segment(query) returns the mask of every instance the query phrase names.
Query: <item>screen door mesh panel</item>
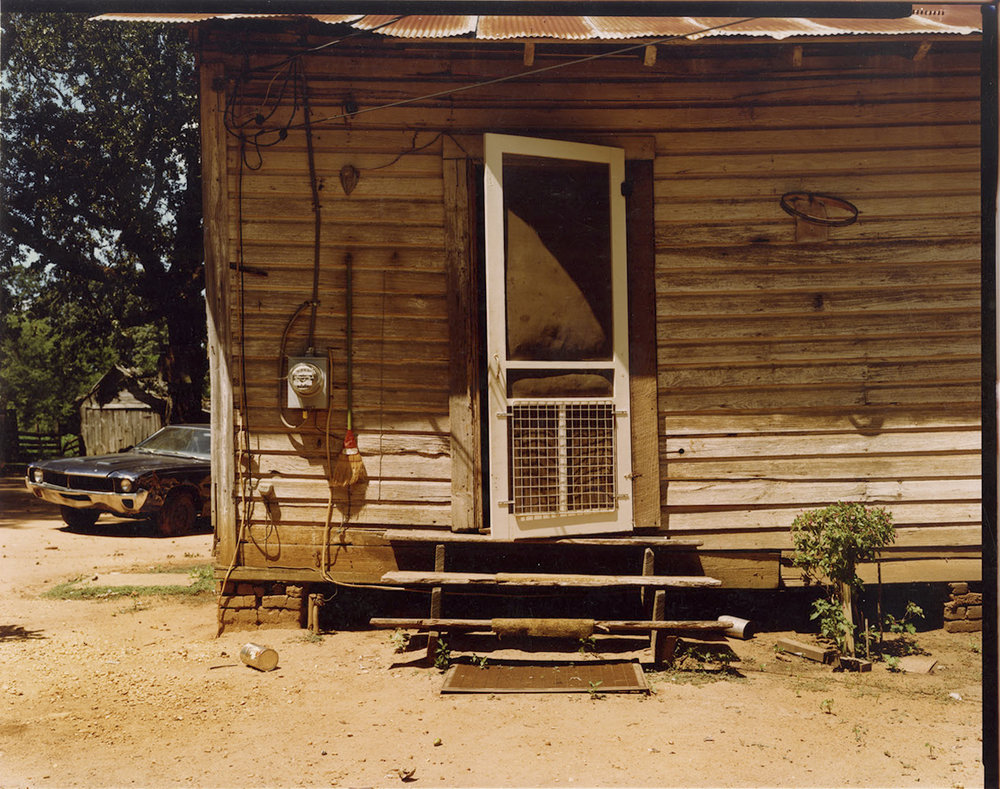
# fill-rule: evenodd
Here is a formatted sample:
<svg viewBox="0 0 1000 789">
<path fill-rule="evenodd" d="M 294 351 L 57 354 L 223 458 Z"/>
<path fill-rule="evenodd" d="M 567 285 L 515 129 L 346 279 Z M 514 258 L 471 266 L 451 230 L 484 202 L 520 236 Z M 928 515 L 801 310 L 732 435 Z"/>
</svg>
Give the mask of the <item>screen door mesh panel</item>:
<svg viewBox="0 0 1000 789">
<path fill-rule="evenodd" d="M 508 417 L 509 479 L 512 513 L 521 516 L 548 516 L 593 512 L 613 511 L 616 507 L 615 474 L 614 401 L 548 401 L 521 401 L 511 405 Z"/>
</svg>

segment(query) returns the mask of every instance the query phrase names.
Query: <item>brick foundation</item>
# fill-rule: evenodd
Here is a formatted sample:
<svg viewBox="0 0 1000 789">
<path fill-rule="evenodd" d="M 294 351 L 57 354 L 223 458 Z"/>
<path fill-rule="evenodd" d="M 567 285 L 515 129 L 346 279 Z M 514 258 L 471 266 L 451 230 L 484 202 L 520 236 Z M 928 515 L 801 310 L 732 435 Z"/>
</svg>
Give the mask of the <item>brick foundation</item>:
<svg viewBox="0 0 1000 789">
<path fill-rule="evenodd" d="M 218 618 L 220 631 L 246 630 L 272 628 L 303 628 L 306 620 L 308 595 L 305 587 L 278 582 L 228 582 L 219 601 Z"/>
<path fill-rule="evenodd" d="M 944 605 L 944 626 L 946 631 L 954 633 L 977 632 L 982 630 L 982 592 L 970 592 L 969 583 L 950 583 L 950 598 Z"/>
</svg>

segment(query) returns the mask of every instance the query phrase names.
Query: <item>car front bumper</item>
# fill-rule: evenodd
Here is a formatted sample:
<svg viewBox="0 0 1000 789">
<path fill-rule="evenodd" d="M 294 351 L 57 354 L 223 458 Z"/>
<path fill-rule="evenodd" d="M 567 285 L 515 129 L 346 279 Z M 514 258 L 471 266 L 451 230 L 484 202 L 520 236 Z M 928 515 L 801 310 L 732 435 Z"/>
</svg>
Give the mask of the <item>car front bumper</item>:
<svg viewBox="0 0 1000 789">
<path fill-rule="evenodd" d="M 81 509 L 93 509 L 125 516 L 142 514 L 150 492 L 142 490 L 127 494 L 66 489 L 48 484 L 26 480 L 26 486 L 34 496 L 50 503 Z"/>
</svg>

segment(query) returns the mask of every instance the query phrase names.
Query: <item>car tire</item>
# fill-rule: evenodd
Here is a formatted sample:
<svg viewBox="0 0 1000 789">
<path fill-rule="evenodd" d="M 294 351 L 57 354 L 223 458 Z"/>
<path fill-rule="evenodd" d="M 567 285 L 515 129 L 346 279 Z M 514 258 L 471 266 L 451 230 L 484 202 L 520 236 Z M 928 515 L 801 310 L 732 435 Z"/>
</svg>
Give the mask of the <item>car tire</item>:
<svg viewBox="0 0 1000 789">
<path fill-rule="evenodd" d="M 164 537 L 172 537 L 181 536 L 188 533 L 193 529 L 198 513 L 197 504 L 193 495 L 185 491 L 179 491 L 169 494 L 154 520 L 157 532 Z"/>
<path fill-rule="evenodd" d="M 99 516 L 99 511 L 91 509 L 82 509 L 61 505 L 60 510 L 62 519 L 69 527 L 80 529 L 90 528 L 95 524 Z"/>
</svg>

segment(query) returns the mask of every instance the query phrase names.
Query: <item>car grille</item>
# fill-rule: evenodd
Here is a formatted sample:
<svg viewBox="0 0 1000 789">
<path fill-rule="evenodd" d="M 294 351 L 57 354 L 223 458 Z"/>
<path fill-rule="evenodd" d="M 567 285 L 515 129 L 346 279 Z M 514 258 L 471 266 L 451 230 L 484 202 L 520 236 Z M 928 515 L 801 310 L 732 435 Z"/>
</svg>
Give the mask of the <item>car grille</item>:
<svg viewBox="0 0 1000 789">
<path fill-rule="evenodd" d="M 42 474 L 45 483 L 69 489 L 102 492 L 114 492 L 113 480 L 107 477 L 100 477 L 60 473 L 46 470 Z"/>
</svg>

